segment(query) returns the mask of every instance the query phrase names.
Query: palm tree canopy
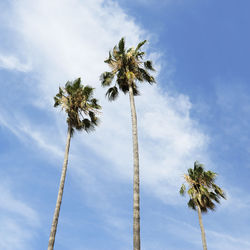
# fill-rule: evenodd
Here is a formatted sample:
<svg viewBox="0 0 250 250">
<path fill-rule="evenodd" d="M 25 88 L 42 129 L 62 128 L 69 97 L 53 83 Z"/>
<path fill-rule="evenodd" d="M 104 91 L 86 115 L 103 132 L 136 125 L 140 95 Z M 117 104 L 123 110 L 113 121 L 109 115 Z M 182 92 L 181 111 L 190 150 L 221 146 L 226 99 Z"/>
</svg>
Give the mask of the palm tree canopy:
<svg viewBox="0 0 250 250">
<path fill-rule="evenodd" d="M 108 59 L 103 62 L 107 63 L 110 67 L 111 71 L 103 73 L 100 78 L 103 87 L 110 86 L 116 75 L 116 81 L 115 85 L 109 88 L 106 95 L 110 101 L 114 100 L 118 95 L 118 88 L 126 94 L 129 90 L 129 86 L 131 83 L 132 87 L 134 96 L 139 95 L 139 92 L 136 84 L 136 80 L 141 82 L 145 81 L 151 84 L 156 82 L 155 81 L 154 77 L 149 74 L 149 70 L 154 71 L 151 61 L 143 61 L 143 57 L 145 53 L 140 50 L 142 46 L 146 43 L 146 39 L 145 41 L 139 43 L 135 49 L 133 47 L 128 49 L 125 48 L 125 39 L 121 38 L 118 45 L 114 47 L 112 51 L 110 51 Z"/>
<path fill-rule="evenodd" d="M 188 174 L 185 174 L 184 177 L 189 187 L 187 192 L 190 197 L 188 204 L 189 208 L 196 210 L 198 205 L 200 207 L 202 212 L 207 212 L 208 209 L 213 210 L 215 209 L 215 202 L 220 204 L 220 198 L 226 199 L 224 191 L 220 187 L 215 184 L 215 181 L 217 174 L 211 171 L 205 171 L 203 165 L 196 161 L 193 168 L 188 169 Z M 180 195 L 184 195 L 186 191 L 186 187 L 184 183 L 180 190 Z"/>
<path fill-rule="evenodd" d="M 72 131 L 77 130 L 84 130 L 87 132 L 92 131 L 98 124 L 99 119 L 96 115 L 101 107 L 98 103 L 97 99 L 93 98 L 93 94 L 94 88 L 87 85 L 83 86 L 81 83 L 81 78 L 77 78 L 74 82 L 69 81 L 66 83 L 64 88 L 59 87 L 59 92 L 54 98 L 55 104 L 54 102 L 54 107 L 60 106 L 64 109 L 67 114 L 67 124 L 71 127 Z"/>
</svg>

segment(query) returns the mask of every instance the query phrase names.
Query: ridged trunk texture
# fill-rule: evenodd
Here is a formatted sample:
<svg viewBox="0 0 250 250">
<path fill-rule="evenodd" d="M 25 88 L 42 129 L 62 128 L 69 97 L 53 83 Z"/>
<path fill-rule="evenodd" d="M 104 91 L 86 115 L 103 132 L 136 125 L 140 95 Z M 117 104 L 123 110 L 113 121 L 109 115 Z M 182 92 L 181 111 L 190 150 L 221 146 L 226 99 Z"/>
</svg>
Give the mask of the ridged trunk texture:
<svg viewBox="0 0 250 250">
<path fill-rule="evenodd" d="M 198 207 L 198 212 L 199 222 L 201 230 L 202 238 L 203 249 L 206 250 L 207 250 L 207 245 L 206 240 L 205 233 L 203 225 L 202 218 L 201 210 L 198 204 L 197 209 Z"/>
<path fill-rule="evenodd" d="M 138 145 L 137 124 L 136 110 L 135 108 L 134 97 L 132 87 L 133 86 L 129 85 L 129 91 L 130 103 L 131 111 L 132 123 L 133 145 L 133 158 L 134 166 L 133 187 L 133 250 L 140 250 L 140 202 L 139 175 L 139 158 Z"/>
<path fill-rule="evenodd" d="M 58 194 L 55 211 L 54 210 L 54 215 L 49 239 L 48 250 L 53 250 L 54 248 L 55 237 L 56 233 L 60 210 L 62 199 L 66 174 L 68 162 L 68 158 L 70 145 L 71 135 L 71 128 L 69 125 L 68 129 L 67 140 L 66 144 L 64 160 L 63 165 L 60 182 Z"/>
</svg>

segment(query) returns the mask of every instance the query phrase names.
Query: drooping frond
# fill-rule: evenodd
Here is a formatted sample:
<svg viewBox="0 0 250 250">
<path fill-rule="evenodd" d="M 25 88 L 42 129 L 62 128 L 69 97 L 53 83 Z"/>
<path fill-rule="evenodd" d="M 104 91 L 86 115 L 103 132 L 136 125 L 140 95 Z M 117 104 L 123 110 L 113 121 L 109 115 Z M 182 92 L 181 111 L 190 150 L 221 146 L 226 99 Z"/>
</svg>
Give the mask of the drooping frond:
<svg viewBox="0 0 250 250">
<path fill-rule="evenodd" d="M 95 90 L 91 87 L 87 85 L 82 89 L 82 92 L 81 97 L 87 99 L 87 100 L 91 100 L 93 97 L 93 90 Z"/>
<path fill-rule="evenodd" d="M 146 81 L 151 84 L 154 83 L 155 83 L 155 81 L 154 77 L 150 75 L 148 71 L 142 68 L 138 68 L 138 72 L 140 76 L 138 78 L 142 79 L 142 80 Z"/>
<path fill-rule="evenodd" d="M 215 210 L 215 203 L 219 203 L 221 198 L 226 198 L 224 191 L 214 183 L 216 178 L 217 174 L 211 171 L 205 171 L 203 165 L 196 161 L 193 168 L 188 169 L 188 174 L 185 174 L 184 177 L 189 186 L 189 188 L 187 192 L 190 197 L 188 204 L 189 208 L 195 209 L 198 205 L 203 213 L 209 210 Z M 180 194 L 184 194 L 183 185 L 180 190 Z"/>
<path fill-rule="evenodd" d="M 185 184 L 182 184 L 182 185 L 179 192 L 183 197 L 186 191 L 186 187 Z"/>
<path fill-rule="evenodd" d="M 190 199 L 188 202 L 188 207 L 194 210 L 196 210 L 196 205 L 193 199 Z"/>
<path fill-rule="evenodd" d="M 149 70 L 154 71 L 155 71 L 155 70 L 152 65 L 152 61 L 148 61 L 150 60 L 144 62 L 144 67 Z"/>
<path fill-rule="evenodd" d="M 118 96 L 118 92 L 119 94 L 117 87 L 115 86 L 110 88 L 109 88 L 106 93 L 106 95 L 110 101 L 111 101 L 115 100 Z"/>
<path fill-rule="evenodd" d="M 103 87 L 107 86 L 111 86 L 110 85 L 115 75 L 111 72 L 104 72 L 100 77 L 101 83 Z"/>
<path fill-rule="evenodd" d="M 81 85 L 81 80 L 82 79 L 78 78 L 72 82 L 68 81 L 65 85 L 65 88 L 59 88 L 59 92 L 54 98 L 55 103 L 54 104 L 55 107 L 60 106 L 64 109 L 67 114 L 67 123 L 72 129 L 71 133 L 73 134 L 74 129 L 79 130 L 84 130 L 88 132 L 93 130 L 98 124 L 98 116 L 97 118 L 98 111 L 102 107 L 98 104 L 98 100 L 95 98 L 93 98 L 93 88 L 87 85 L 85 86 Z"/>
</svg>

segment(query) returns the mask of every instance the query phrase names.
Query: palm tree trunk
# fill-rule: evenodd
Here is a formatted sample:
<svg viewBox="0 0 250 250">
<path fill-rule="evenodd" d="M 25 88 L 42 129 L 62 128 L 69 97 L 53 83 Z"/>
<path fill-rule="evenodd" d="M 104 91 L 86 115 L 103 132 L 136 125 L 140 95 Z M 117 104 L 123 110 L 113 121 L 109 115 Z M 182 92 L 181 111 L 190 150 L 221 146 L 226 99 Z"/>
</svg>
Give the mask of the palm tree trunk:
<svg viewBox="0 0 250 250">
<path fill-rule="evenodd" d="M 129 92 L 130 102 L 131 112 L 132 122 L 133 144 L 133 157 L 134 167 L 133 188 L 133 249 L 136 250 L 140 250 L 140 203 L 139 182 L 139 159 L 138 144 L 137 125 L 137 121 L 135 105 L 134 100 L 133 90 L 131 85 L 129 85 Z"/>
<path fill-rule="evenodd" d="M 197 208 L 198 206 L 198 212 L 199 222 L 201 230 L 202 238 L 203 249 L 206 250 L 207 250 L 207 245 L 206 240 L 205 233 L 202 220 L 202 216 L 200 207 L 198 204 Z"/>
<path fill-rule="evenodd" d="M 54 215 L 49 239 L 48 250 L 53 250 L 54 248 L 55 237 L 57 228 L 58 221 L 60 210 L 62 199 L 63 194 L 64 186 L 66 175 L 68 160 L 69 150 L 70 146 L 71 134 L 71 126 L 68 126 L 67 142 L 66 143 L 65 153 L 61 177 L 58 194 L 55 211 L 54 210 Z"/>
</svg>

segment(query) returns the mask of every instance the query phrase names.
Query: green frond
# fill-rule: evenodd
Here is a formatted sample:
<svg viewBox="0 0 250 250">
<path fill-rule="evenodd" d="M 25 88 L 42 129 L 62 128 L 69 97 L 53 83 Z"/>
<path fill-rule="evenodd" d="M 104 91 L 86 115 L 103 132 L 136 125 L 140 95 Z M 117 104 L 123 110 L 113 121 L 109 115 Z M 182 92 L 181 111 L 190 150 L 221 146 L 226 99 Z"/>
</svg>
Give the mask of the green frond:
<svg viewBox="0 0 250 250">
<path fill-rule="evenodd" d="M 116 79 L 117 85 L 118 85 L 120 90 L 125 94 L 129 91 L 129 88 L 127 79 L 124 77 L 117 77 L 117 81 Z"/>
<path fill-rule="evenodd" d="M 95 130 L 95 126 L 94 125 L 89 119 L 85 118 L 86 119 L 83 119 L 81 123 L 81 128 L 79 129 L 83 130 L 82 129 L 86 131 L 87 133 L 91 132 Z"/>
<path fill-rule="evenodd" d="M 139 51 L 142 46 L 147 42 L 147 40 L 143 40 L 145 41 L 140 42 L 137 46 L 135 50 L 136 52 Z"/>
<path fill-rule="evenodd" d="M 110 86 L 110 84 L 111 84 L 113 80 L 115 75 L 111 72 L 103 72 L 105 73 L 101 74 L 100 78 L 102 86 L 104 87 L 106 86 Z"/>
<path fill-rule="evenodd" d="M 131 52 L 133 49 L 134 48 L 129 48 L 127 51 L 127 53 Z"/>
<path fill-rule="evenodd" d="M 81 78 L 77 78 L 77 79 L 73 81 L 72 87 L 74 91 L 75 91 L 80 88 L 81 82 Z"/>
<path fill-rule="evenodd" d="M 119 60 L 120 54 L 119 50 L 118 50 L 117 46 L 114 46 L 112 53 L 112 55 L 115 60 Z"/>
<path fill-rule="evenodd" d="M 155 83 L 155 81 L 154 77 L 149 74 L 147 70 L 146 72 L 146 70 L 142 68 L 138 68 L 138 72 L 139 72 L 141 78 L 151 84 L 154 83 Z"/>
<path fill-rule="evenodd" d="M 139 59 L 143 59 L 143 57 L 145 54 L 145 52 L 138 52 L 136 55 L 138 59 L 141 58 Z"/>
<path fill-rule="evenodd" d="M 98 100 L 96 98 L 92 98 L 90 101 L 90 103 L 91 107 L 97 110 L 101 109 L 101 107 L 98 103 Z"/>
<path fill-rule="evenodd" d="M 90 87 L 92 86 L 87 85 L 86 86 L 82 88 L 82 96 L 86 98 L 86 100 L 90 101 L 88 100 L 91 99 L 93 95 L 94 88 Z"/>
<path fill-rule="evenodd" d="M 110 64 L 112 61 L 112 55 L 110 51 L 109 50 L 109 55 L 108 59 L 107 59 L 103 62 Z"/>
<path fill-rule="evenodd" d="M 93 123 L 96 127 L 98 125 L 99 121 L 99 119 L 98 119 L 93 111 L 89 111 L 89 113 L 88 113 L 92 124 Z"/>
<path fill-rule="evenodd" d="M 56 107 L 60 105 L 61 103 L 60 104 L 60 99 L 59 98 L 55 96 L 54 99 L 54 107 Z"/>
<path fill-rule="evenodd" d="M 110 101 L 111 101 L 115 100 L 118 96 L 118 90 L 116 86 L 109 88 L 107 92 L 106 93 L 106 98 L 107 96 Z"/>
<path fill-rule="evenodd" d="M 132 86 L 133 91 L 133 95 L 136 96 L 140 95 L 140 92 L 139 92 L 136 84 L 134 82 Z"/>
<path fill-rule="evenodd" d="M 144 62 L 144 67 L 149 70 L 154 71 L 155 71 L 155 70 L 152 65 L 152 61 L 148 61 L 150 60 Z"/>
<path fill-rule="evenodd" d="M 189 188 L 187 192 L 190 197 L 194 197 L 195 195 L 194 194 L 196 193 L 194 187 L 190 188 Z"/>
<path fill-rule="evenodd" d="M 65 89 L 66 91 L 69 95 L 74 93 L 73 92 L 72 82 L 68 81 L 65 85 Z"/>
<path fill-rule="evenodd" d="M 182 185 L 179 192 L 180 194 L 180 195 L 184 196 L 186 191 L 186 187 L 185 184 L 182 184 Z"/>
<path fill-rule="evenodd" d="M 194 210 L 196 210 L 196 205 L 194 200 L 192 199 L 191 198 L 188 202 L 188 207 Z"/>
<path fill-rule="evenodd" d="M 207 207 L 200 207 L 202 213 L 207 213 L 208 211 Z M 212 210 L 213 210 L 213 209 L 212 208 Z"/>
<path fill-rule="evenodd" d="M 59 91 L 56 95 L 56 97 L 61 98 L 63 94 L 64 91 L 63 90 L 60 86 L 59 89 Z"/>
<path fill-rule="evenodd" d="M 124 53 L 125 51 L 125 40 L 123 36 L 119 42 L 118 47 L 119 47 L 119 51 L 120 53 Z"/>
</svg>

